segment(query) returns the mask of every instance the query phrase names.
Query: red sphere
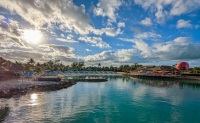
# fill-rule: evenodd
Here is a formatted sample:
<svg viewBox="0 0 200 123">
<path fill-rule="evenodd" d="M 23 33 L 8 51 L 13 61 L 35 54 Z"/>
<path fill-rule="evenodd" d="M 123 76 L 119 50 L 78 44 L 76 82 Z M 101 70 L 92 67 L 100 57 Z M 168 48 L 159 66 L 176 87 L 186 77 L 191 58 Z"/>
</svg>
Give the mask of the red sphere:
<svg viewBox="0 0 200 123">
<path fill-rule="evenodd" d="M 178 64 L 177 62 L 176 69 L 181 70 L 188 70 L 189 68 L 189 64 L 186 62 L 179 62 Z"/>
</svg>

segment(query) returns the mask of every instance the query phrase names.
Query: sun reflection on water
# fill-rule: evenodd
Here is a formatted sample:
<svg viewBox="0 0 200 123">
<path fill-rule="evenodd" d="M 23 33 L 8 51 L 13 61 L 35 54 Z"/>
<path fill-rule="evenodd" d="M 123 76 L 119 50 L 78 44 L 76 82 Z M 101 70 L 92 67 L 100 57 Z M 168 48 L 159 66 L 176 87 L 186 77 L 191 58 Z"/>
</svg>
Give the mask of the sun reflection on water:
<svg viewBox="0 0 200 123">
<path fill-rule="evenodd" d="M 38 94 L 34 93 L 30 95 L 31 101 L 30 99 L 31 104 L 30 105 L 34 106 L 38 104 Z"/>
</svg>

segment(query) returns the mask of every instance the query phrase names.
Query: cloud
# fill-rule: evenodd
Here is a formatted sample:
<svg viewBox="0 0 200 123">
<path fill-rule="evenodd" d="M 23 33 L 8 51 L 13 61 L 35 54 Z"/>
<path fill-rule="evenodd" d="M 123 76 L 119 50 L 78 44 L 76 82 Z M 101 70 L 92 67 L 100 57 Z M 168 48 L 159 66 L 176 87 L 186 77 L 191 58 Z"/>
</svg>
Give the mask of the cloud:
<svg viewBox="0 0 200 123">
<path fill-rule="evenodd" d="M 74 54 L 74 48 L 67 46 L 63 45 L 47 44 L 42 44 L 37 47 L 32 48 L 30 47 L 26 47 L 12 46 L 8 46 L 2 47 L 4 46 L 0 45 L 0 54 L 5 58 L 13 61 L 17 60 L 18 61 L 26 62 L 28 59 L 33 58 L 35 58 L 33 59 L 40 62 L 45 61 L 46 61 L 54 59 L 62 58 L 64 58 L 59 60 L 68 59 L 69 59 L 77 61 L 78 58 L 79 57 Z M 11 44 L 6 43 L 9 45 Z"/>
<path fill-rule="evenodd" d="M 134 3 L 141 6 L 144 10 L 148 11 L 149 10 L 152 14 L 153 12 L 155 16 L 158 23 L 161 24 L 165 23 L 165 21 L 171 17 L 175 16 L 179 16 L 183 14 L 189 13 L 195 10 L 199 9 L 200 5 L 200 1 L 196 0 L 163 0 L 134 0 Z"/>
<path fill-rule="evenodd" d="M 113 37 L 118 35 L 123 33 L 121 31 L 119 27 L 117 30 L 116 30 L 112 28 L 103 28 L 101 31 L 105 33 L 106 35 L 111 36 Z"/>
<path fill-rule="evenodd" d="M 15 41 L 16 44 L 16 45 L 25 46 L 25 44 L 24 44 L 22 40 L 21 42 L 20 36 L 22 35 L 22 31 L 19 27 L 19 23 L 17 21 L 10 19 L 8 22 L 7 18 L 1 15 L 0 16 L 0 29 L 1 43 L 6 40 L 8 41 L 7 43 L 12 42 L 11 45 L 12 43 L 13 45 Z M 13 41 L 14 41 L 13 43 L 12 41 Z M 9 39 L 11 40 L 8 40 Z"/>
<path fill-rule="evenodd" d="M 101 48 L 110 48 L 110 45 L 103 41 L 102 38 L 98 37 L 89 37 L 85 36 L 83 37 L 79 37 L 78 40 L 83 41 L 91 45 L 92 46 L 98 47 Z"/>
<path fill-rule="evenodd" d="M 55 1 L 51 0 L 47 2 L 46 0 L 33 0 L 29 1 L 23 0 L 12 0 L 14 1 L 6 0 L 1 0 L 0 5 L 0 7 L 2 7 L 9 11 L 18 15 L 25 21 L 29 23 L 32 28 L 39 30 L 45 30 L 49 32 L 50 33 L 54 33 L 53 31 L 75 32 L 77 34 L 83 35 L 87 35 L 92 33 L 98 35 L 106 34 L 106 35 L 110 36 L 114 36 L 118 35 L 122 33 L 120 29 L 108 28 L 104 28 L 96 29 L 91 25 L 91 21 L 88 14 L 86 12 L 85 7 L 82 3 L 80 6 L 75 5 L 72 0 L 57 0 Z M 109 0 L 107 1 L 103 0 L 105 1 L 100 1 L 99 6 L 103 7 L 103 9 L 106 14 L 104 14 L 110 17 L 110 19 L 115 20 L 116 16 L 115 12 L 118 8 L 121 3 L 120 1 L 113 1 L 112 5 Z M 103 4 L 108 2 L 109 4 L 110 5 L 105 4 Z M 18 31 L 15 31 L 16 35 Z M 63 36 L 65 35 L 60 35 Z"/>
<path fill-rule="evenodd" d="M 177 27 L 177 29 L 184 28 L 192 28 L 192 25 L 189 20 L 187 21 L 181 19 L 177 21 L 176 29 Z"/>
<path fill-rule="evenodd" d="M 151 19 L 146 17 L 145 19 L 141 21 L 141 24 L 147 26 L 151 26 L 152 24 Z"/>
<path fill-rule="evenodd" d="M 25 0 L 11 0 L 13 1 L 7 0 L 1 0 L 0 5 L 2 7 L 12 12 L 14 12 L 18 14 L 23 19 L 28 22 L 36 28 L 38 29 L 42 29 L 45 24 L 49 26 L 53 25 L 55 23 L 61 24 L 62 26 L 68 30 L 73 31 L 80 34 L 88 34 L 92 28 L 91 24 L 90 26 L 90 21 L 88 16 L 85 12 L 85 7 L 83 4 L 79 6 L 77 6 L 70 0 L 58 0 L 54 1 L 52 0 L 47 2 L 46 0 L 33 0 L 29 1 Z"/>
<path fill-rule="evenodd" d="M 120 28 L 116 29 L 109 27 L 105 28 L 99 29 L 93 29 L 93 33 L 97 35 L 107 34 L 105 35 L 109 36 L 113 37 L 123 33 Z"/>
<path fill-rule="evenodd" d="M 200 5 L 200 1 L 196 0 L 189 0 L 191 1 L 185 0 L 178 0 L 180 1 L 173 0 L 173 5 L 171 11 L 170 9 L 170 14 L 173 15 L 180 15 L 186 13 L 188 13 L 194 10 L 199 9 Z"/>
<path fill-rule="evenodd" d="M 41 44 L 43 45 L 39 45 L 39 51 L 41 51 L 41 53 L 45 53 L 47 55 L 51 55 L 55 57 L 58 56 L 73 57 L 75 57 L 74 52 L 73 54 L 74 48 L 67 46 L 63 45 L 49 44 Z"/>
<path fill-rule="evenodd" d="M 118 25 L 119 29 L 121 27 L 125 27 L 125 23 L 123 22 L 119 22 Z"/>
<path fill-rule="evenodd" d="M 199 59 L 200 57 L 200 55 L 197 53 L 200 52 L 200 44 L 196 44 L 192 42 L 190 38 L 186 37 L 179 37 L 175 39 L 174 40 L 160 43 L 155 43 L 151 46 L 143 41 L 142 40 L 133 42 L 135 43 L 134 48 L 139 50 L 141 55 L 146 58 L 148 59 L 161 60 L 182 60 L 186 59 L 188 60 L 195 59 Z"/>
<path fill-rule="evenodd" d="M 134 40 L 134 44 L 135 44 L 134 48 L 140 51 L 140 55 L 144 56 L 142 57 L 147 57 L 151 56 L 152 52 L 150 46 L 149 48 L 148 44 L 141 40 Z"/>
<path fill-rule="evenodd" d="M 137 55 L 137 51 L 134 49 L 119 49 L 121 50 L 114 51 L 112 50 L 104 51 L 100 53 L 92 55 L 87 56 L 82 59 L 87 62 L 91 62 L 95 63 L 96 62 L 117 64 L 122 63 L 120 64 L 131 63 L 146 62 L 146 60 L 141 57 Z"/>
<path fill-rule="evenodd" d="M 94 8 L 94 14 L 98 16 L 103 16 L 103 17 L 107 16 L 110 20 L 112 22 L 116 22 L 116 18 L 117 14 L 116 15 L 116 10 L 118 10 L 120 5 L 122 5 L 122 4 L 121 0 L 99 0 L 99 4 L 98 2 L 97 7 Z"/>
<path fill-rule="evenodd" d="M 161 35 L 153 32 L 142 32 L 144 33 L 140 33 L 135 36 L 135 38 L 140 39 L 147 39 L 151 38 L 152 41 L 152 39 L 161 38 Z"/>
<path fill-rule="evenodd" d="M 89 49 L 88 49 L 84 49 L 88 52 L 93 51 Z"/>
<path fill-rule="evenodd" d="M 114 52 L 110 50 L 108 51 L 104 51 L 101 53 L 93 55 L 89 55 L 85 57 L 84 58 L 85 61 L 88 62 L 96 62 L 107 61 L 115 59 L 115 56 L 113 54 Z"/>
<path fill-rule="evenodd" d="M 171 41 L 164 41 L 154 42 L 153 44 L 149 44 L 144 41 L 144 40 L 136 38 L 132 39 L 122 39 L 120 40 L 131 42 L 134 44 L 133 47 L 138 53 L 140 57 L 144 58 L 147 61 L 155 61 L 174 60 L 187 60 L 200 59 L 200 53 L 199 55 L 200 49 L 200 44 L 198 43 L 194 43 L 191 38 L 185 37 L 178 37 Z"/>
<path fill-rule="evenodd" d="M 11 37 L 8 37 L 4 35 L 2 35 L 0 36 L 1 40 L 0 43 L 0 47 L 5 48 L 20 47 L 24 48 L 23 47 L 25 48 L 27 46 L 23 46 L 25 45 L 20 42 L 22 41 L 19 41 L 19 39 Z"/>
<path fill-rule="evenodd" d="M 31 58 L 33 58 L 38 61 L 46 61 L 47 57 L 46 56 L 41 54 L 41 53 L 29 51 L 13 50 L 5 50 L 2 52 L 1 50 L 1 54 L 2 54 L 4 58 L 14 61 L 16 60 L 21 62 L 25 61 L 24 62 L 30 59 Z"/>
<path fill-rule="evenodd" d="M 72 40 L 74 39 L 70 39 L 66 38 L 68 39 L 62 38 L 56 38 L 55 40 L 63 42 L 74 43 L 79 41 Z"/>
<path fill-rule="evenodd" d="M 136 33 L 136 34 L 133 39 L 123 38 L 118 38 L 121 40 L 129 42 L 135 42 L 136 39 L 136 41 L 139 40 L 149 40 L 153 41 L 157 40 L 162 37 L 161 35 L 153 32 L 144 32 L 140 33 Z"/>
</svg>

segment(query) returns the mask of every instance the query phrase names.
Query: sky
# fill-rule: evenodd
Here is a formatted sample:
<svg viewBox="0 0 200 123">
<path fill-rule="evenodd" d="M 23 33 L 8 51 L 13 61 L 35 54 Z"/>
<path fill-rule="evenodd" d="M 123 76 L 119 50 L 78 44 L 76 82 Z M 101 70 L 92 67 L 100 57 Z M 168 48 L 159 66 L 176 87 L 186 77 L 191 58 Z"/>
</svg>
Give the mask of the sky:
<svg viewBox="0 0 200 123">
<path fill-rule="evenodd" d="M 43 62 L 51 60 L 60 60 L 65 64 L 71 64 L 71 62 L 84 62 L 88 65 L 96 65 L 100 63 L 104 66 L 130 64 L 136 63 L 146 65 L 173 65 L 181 61 L 186 61 L 193 67 L 200 66 L 200 0 L 0 0 L 0 57 L 8 59 L 12 61 L 18 61 L 25 62 L 31 58 L 38 62 Z"/>
</svg>

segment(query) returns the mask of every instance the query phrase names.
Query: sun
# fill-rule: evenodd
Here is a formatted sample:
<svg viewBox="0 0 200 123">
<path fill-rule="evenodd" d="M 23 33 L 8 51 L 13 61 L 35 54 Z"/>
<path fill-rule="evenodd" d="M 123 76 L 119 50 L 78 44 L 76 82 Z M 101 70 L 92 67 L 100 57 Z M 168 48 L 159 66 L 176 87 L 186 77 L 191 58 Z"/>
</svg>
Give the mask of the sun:
<svg viewBox="0 0 200 123">
<path fill-rule="evenodd" d="M 34 94 L 31 94 L 31 100 L 37 100 L 38 96 L 36 93 L 32 93 Z"/>
<path fill-rule="evenodd" d="M 29 29 L 31 30 L 24 30 L 23 36 L 22 36 L 25 41 L 30 44 L 35 44 L 33 45 L 38 44 L 41 42 L 42 38 L 42 34 L 40 30 L 33 30 Z"/>
</svg>

